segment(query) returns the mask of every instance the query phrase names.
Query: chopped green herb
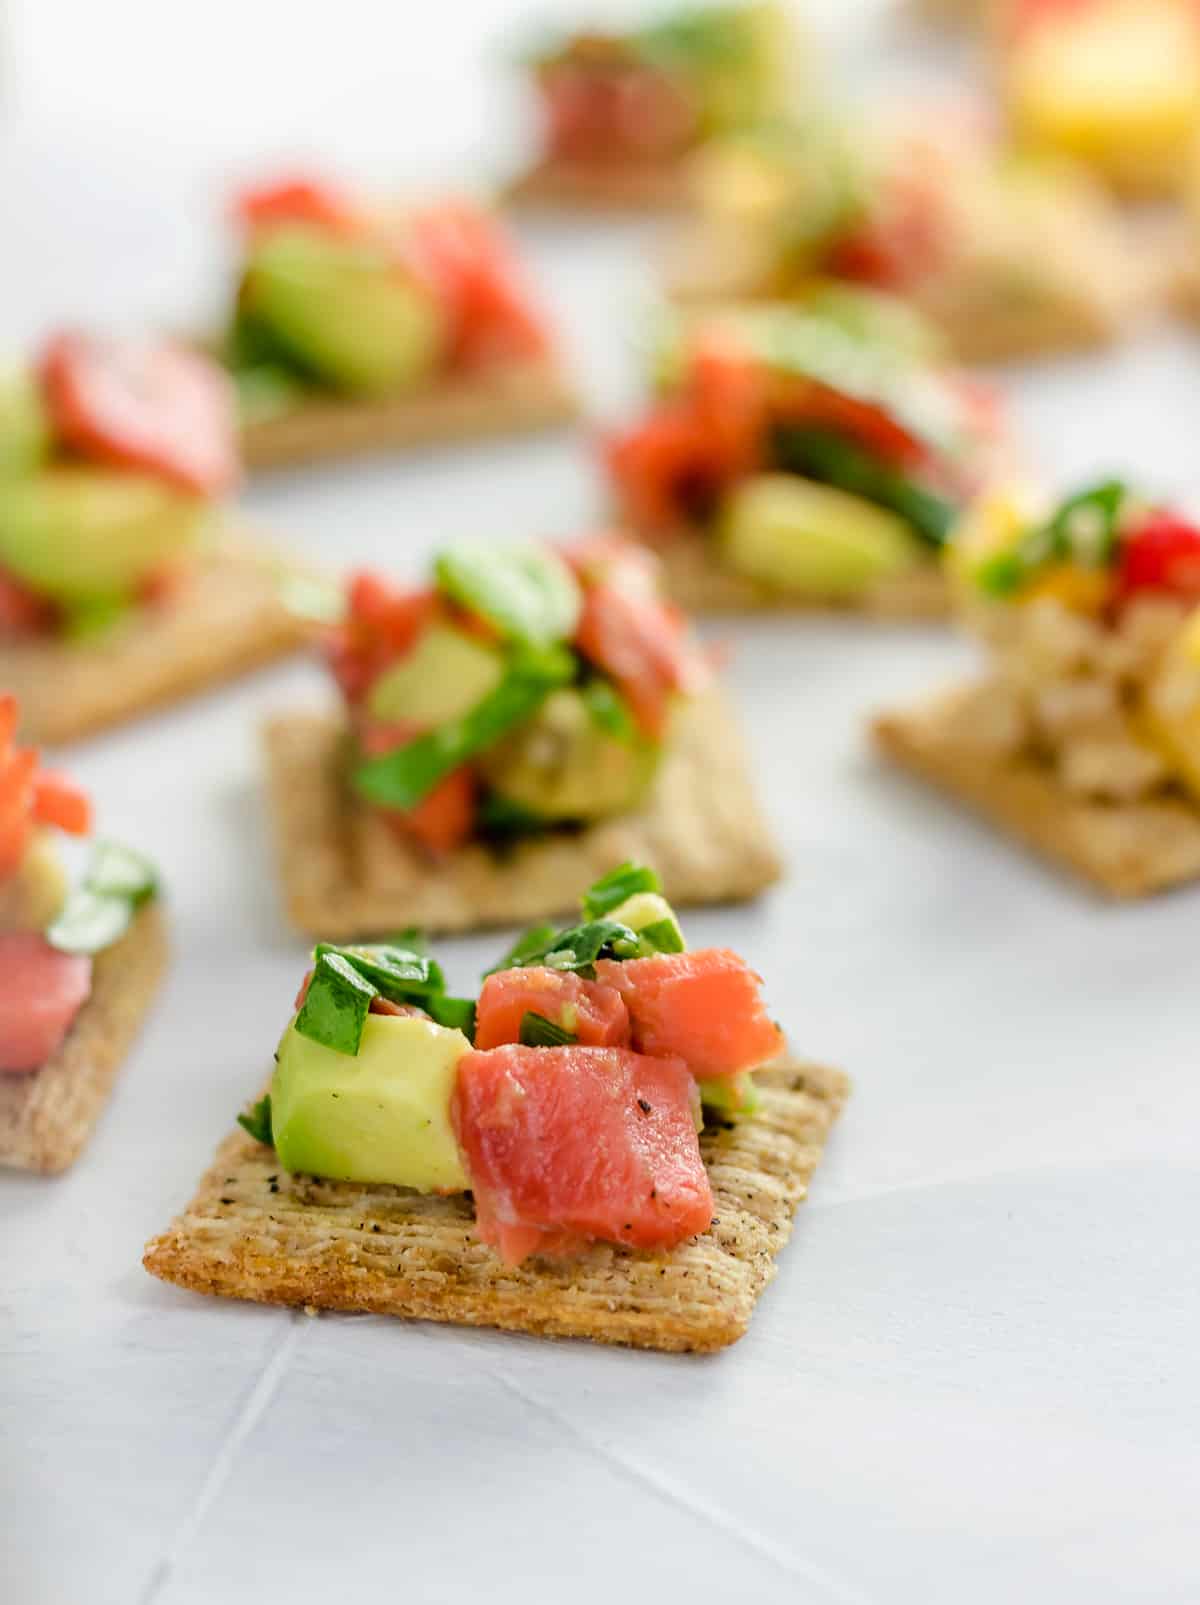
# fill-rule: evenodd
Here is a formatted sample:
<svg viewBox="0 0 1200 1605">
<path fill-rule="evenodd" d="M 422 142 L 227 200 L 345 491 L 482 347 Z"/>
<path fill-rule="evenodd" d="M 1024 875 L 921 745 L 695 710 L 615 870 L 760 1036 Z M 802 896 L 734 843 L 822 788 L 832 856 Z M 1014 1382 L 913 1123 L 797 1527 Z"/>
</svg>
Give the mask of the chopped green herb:
<svg viewBox="0 0 1200 1605">
<path fill-rule="evenodd" d="M 606 679 L 595 677 L 584 682 L 579 688 L 580 696 L 593 722 L 606 733 L 623 742 L 632 743 L 637 737 L 637 727 L 626 701 Z"/>
<path fill-rule="evenodd" d="M 314 950 L 314 958 L 319 961 L 326 954 L 338 955 L 345 960 L 384 997 L 395 1003 L 421 1003 L 431 995 L 444 993 L 445 987 L 444 977 L 440 966 L 426 955 L 402 947 L 384 944 L 343 946 L 321 943 Z"/>
<path fill-rule="evenodd" d="M 905 518 L 921 538 L 938 547 L 945 543 L 959 514 L 955 504 L 915 483 L 910 477 L 880 461 L 877 457 L 833 430 L 793 426 L 776 430 L 772 448 L 781 468 L 858 495 Z"/>
<path fill-rule="evenodd" d="M 533 962 L 553 946 L 556 932 L 552 925 L 545 923 L 527 929 L 498 962 L 484 974 L 490 975 L 512 968 L 522 967 Z"/>
<path fill-rule="evenodd" d="M 251 1106 L 249 1110 L 237 1116 L 237 1122 L 253 1139 L 267 1146 L 272 1146 L 271 1105 L 270 1095 L 267 1094 Z"/>
<path fill-rule="evenodd" d="M 631 928 L 621 923 L 607 920 L 594 920 L 556 933 L 548 950 L 542 954 L 525 960 L 526 964 L 539 962 L 552 969 L 575 972 L 586 978 L 594 978 L 596 959 L 603 957 L 626 959 L 637 956 L 640 950 L 640 937 Z"/>
<path fill-rule="evenodd" d="M 442 553 L 434 564 L 438 585 L 451 599 L 494 624 L 508 639 L 534 647 L 546 647 L 571 637 L 582 604 L 578 584 L 566 561 L 548 545 L 532 543 L 502 546 L 489 543 L 458 543 Z"/>
<path fill-rule="evenodd" d="M 353 771 L 353 783 L 362 797 L 378 806 L 404 810 L 414 808 L 442 779 L 478 753 L 494 745 L 510 728 L 528 718 L 556 686 L 567 682 L 575 675 L 575 656 L 564 648 L 538 652 L 528 651 L 515 654 L 503 682 L 471 710 L 388 754 L 360 763 Z"/>
<path fill-rule="evenodd" d="M 633 895 L 643 892 L 657 892 L 661 890 L 661 883 L 656 873 L 647 866 L 626 861 L 601 877 L 586 891 L 581 900 L 582 911 L 590 919 L 597 919 L 626 901 Z"/>
<path fill-rule="evenodd" d="M 437 1024 L 447 1028 L 460 1030 L 470 1041 L 474 1042 L 476 1006 L 473 1000 L 446 995 L 430 997 L 423 1006 Z"/>
<path fill-rule="evenodd" d="M 678 924 L 672 919 L 662 919 L 641 928 L 639 934 L 642 941 L 653 953 L 679 953 L 687 951 Z"/>
<path fill-rule="evenodd" d="M 1049 519 L 1028 529 L 1013 548 L 990 555 L 974 569 L 974 583 L 987 594 L 1001 599 L 1016 594 L 1036 573 L 1054 563 L 1067 562 L 1090 568 L 1106 568 L 1113 560 L 1119 543 L 1121 524 L 1128 503 L 1129 489 L 1119 480 L 1106 480 L 1066 498 Z"/>
<path fill-rule="evenodd" d="M 377 988 L 357 970 L 353 964 L 338 952 L 326 951 L 318 956 L 304 1000 L 294 1022 L 294 1028 L 299 1034 L 335 1051 L 350 1056 L 357 1054 L 372 998 L 377 995 Z"/>
<path fill-rule="evenodd" d="M 526 1011 L 522 1017 L 519 1028 L 519 1041 L 521 1045 L 529 1047 L 556 1047 L 574 1044 L 578 1040 L 575 1034 L 534 1011 Z"/>
</svg>

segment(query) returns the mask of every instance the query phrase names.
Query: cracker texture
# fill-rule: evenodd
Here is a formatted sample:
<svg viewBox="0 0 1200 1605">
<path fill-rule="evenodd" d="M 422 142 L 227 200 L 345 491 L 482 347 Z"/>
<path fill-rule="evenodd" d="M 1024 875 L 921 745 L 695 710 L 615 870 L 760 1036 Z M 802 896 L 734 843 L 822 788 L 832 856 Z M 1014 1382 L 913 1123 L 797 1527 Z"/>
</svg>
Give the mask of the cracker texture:
<svg viewBox="0 0 1200 1605">
<path fill-rule="evenodd" d="M 1031 758 L 999 758 L 963 743 L 961 717 L 955 720 L 955 709 L 965 694 L 951 691 L 909 711 L 885 714 L 872 726 L 877 744 L 889 758 L 978 810 L 992 822 L 1114 898 L 1142 898 L 1200 877 L 1200 810 L 1180 799 L 1121 804 L 1085 800 L 1066 791 L 1048 765 Z"/>
<path fill-rule="evenodd" d="M 242 433 L 243 458 L 251 469 L 282 467 L 338 457 L 522 433 L 567 423 L 579 415 L 579 399 L 555 362 L 500 366 L 476 375 L 456 376 L 409 395 L 375 399 L 309 395 L 278 415 L 244 426 Z"/>
<path fill-rule="evenodd" d="M 924 620 L 944 618 L 949 610 L 949 592 L 939 564 L 932 560 L 909 572 L 885 579 L 848 598 L 804 596 L 772 590 L 720 564 L 707 537 L 700 531 L 690 529 L 654 548 L 660 562 L 664 590 L 685 612 L 732 613 L 760 611 L 838 611 L 899 620 Z"/>
<path fill-rule="evenodd" d="M 1040 241 L 1043 262 L 1055 269 L 1055 283 L 1036 295 L 1021 292 L 1020 275 L 1027 267 L 1027 242 L 1023 239 L 1011 262 L 1012 290 L 1002 287 L 1004 259 L 978 264 L 967 261 L 955 272 L 948 271 L 918 287 L 908 298 L 942 336 L 951 355 L 964 363 L 999 362 L 1101 347 L 1122 339 L 1165 297 L 1170 268 L 1165 248 L 1149 237 L 1128 236 L 1092 218 L 1072 234 L 1060 227 L 1055 238 Z M 668 294 L 680 304 L 704 306 L 763 300 L 789 300 L 786 289 L 773 288 L 758 256 L 735 239 L 714 238 L 698 226 L 683 233 L 668 253 L 666 268 Z"/>
<path fill-rule="evenodd" d="M 760 1073 L 761 1107 L 753 1118 L 726 1129 L 707 1129 L 700 1140 L 716 1203 L 714 1224 L 704 1234 L 668 1252 L 652 1253 L 595 1243 L 579 1259 L 564 1263 L 534 1257 L 509 1270 L 475 1237 L 473 1208 L 467 1197 L 427 1197 L 396 1187 L 327 1182 L 282 1172 L 275 1153 L 239 1131 L 225 1140 L 186 1211 L 145 1249 L 144 1264 L 153 1275 L 197 1292 L 278 1304 L 393 1315 L 672 1351 L 717 1350 L 743 1335 L 787 1236 L 850 1085 L 839 1071 L 789 1062 Z"/>
<path fill-rule="evenodd" d="M 655 865 L 669 900 L 682 905 L 751 898 L 780 876 L 780 862 L 750 784 L 740 732 L 723 695 L 712 690 L 683 710 L 648 800 L 640 810 L 572 833 L 554 833 L 498 852 L 474 843 L 437 860 L 401 842 L 372 810 L 356 800 L 345 782 L 345 727 L 335 715 L 295 715 L 278 718 L 266 728 L 269 797 L 289 918 L 301 931 L 331 939 L 384 935 L 411 924 L 437 933 L 532 921 L 570 913 L 589 884 L 620 861 L 635 859 Z"/>
<path fill-rule="evenodd" d="M 692 205 L 690 165 L 686 158 L 677 162 L 650 166 L 631 163 L 590 164 L 541 161 L 509 185 L 504 196 L 509 203 L 517 206 L 549 210 L 599 212 L 629 211 L 651 213 L 678 210 Z"/>
<path fill-rule="evenodd" d="M 50 746 L 77 740 L 239 675 L 290 652 L 302 643 L 311 628 L 288 611 L 280 594 L 281 560 L 268 550 L 230 536 L 202 556 L 184 591 L 168 606 L 143 613 L 107 638 L 93 643 L 65 643 L 51 639 L 0 645 L 0 689 L 15 692 L 21 705 L 23 735 Z"/>
<path fill-rule="evenodd" d="M 118 1072 L 144 1020 L 165 968 L 168 952 L 165 917 L 158 903 L 144 906 L 124 936 L 94 959 L 92 992 L 55 1057 L 38 1070 L 25 1075 L 0 1075 L 0 1164 L 49 1174 L 63 1171 L 77 1159 L 102 1114 Z"/>
</svg>

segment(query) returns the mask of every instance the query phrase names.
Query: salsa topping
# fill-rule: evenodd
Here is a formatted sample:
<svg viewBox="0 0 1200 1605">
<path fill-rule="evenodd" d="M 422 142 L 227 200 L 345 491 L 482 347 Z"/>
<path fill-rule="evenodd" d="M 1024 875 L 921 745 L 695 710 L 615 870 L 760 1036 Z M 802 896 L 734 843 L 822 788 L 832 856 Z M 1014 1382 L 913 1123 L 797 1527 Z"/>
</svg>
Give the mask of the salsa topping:
<svg viewBox="0 0 1200 1605">
<path fill-rule="evenodd" d="M 679 8 L 640 29 L 624 33 L 580 32 L 537 51 L 532 59 L 542 110 L 544 148 L 549 161 L 584 164 L 661 163 L 678 159 L 705 138 L 784 111 L 795 74 L 796 47 L 782 8 L 769 3 Z"/>
<path fill-rule="evenodd" d="M 386 395 L 422 388 L 441 373 L 544 360 L 553 345 L 506 230 L 487 209 L 461 198 L 399 211 L 375 208 L 327 184 L 296 178 L 245 193 L 234 208 L 246 231 L 245 260 L 224 356 L 235 377 L 244 416 L 257 420 L 288 409 L 306 389 Z"/>
<path fill-rule="evenodd" d="M 402 591 L 369 574 L 351 581 L 344 619 L 327 635 L 327 659 L 347 702 L 358 750 L 350 775 L 357 794 L 384 814 L 404 838 L 441 853 L 493 828 L 506 834 L 578 823 L 634 807 L 652 778 L 676 705 L 708 683 L 709 666 L 678 612 L 660 600 L 644 553 L 614 537 L 560 550 L 544 544 L 453 546 L 436 561 L 432 587 Z"/>
<path fill-rule="evenodd" d="M 919 538 L 932 547 L 940 545 L 979 475 L 979 458 L 994 442 L 994 422 L 985 415 L 975 392 L 948 373 L 874 334 L 803 310 L 763 307 L 680 325 L 659 364 L 665 378 L 662 398 L 643 421 L 608 442 L 607 460 L 624 512 L 639 530 L 666 536 L 695 524 L 714 527 L 734 488 L 760 474 L 787 473 L 828 485 L 899 514 Z"/>
<path fill-rule="evenodd" d="M 974 586 L 987 597 L 1018 600 L 1036 593 L 1039 586 L 1073 571 L 1094 575 L 1101 583 L 1087 591 L 1078 587 L 1071 593 L 1095 604 L 1119 607 L 1141 594 L 1157 594 L 1185 601 L 1200 601 L 1200 524 L 1171 510 L 1145 502 L 1122 481 L 1110 478 L 1066 497 L 1046 518 L 998 530 L 988 523 L 985 510 L 982 522 L 965 539 L 962 560 Z"/>
<path fill-rule="evenodd" d="M 595 1239 L 645 1249 L 671 1246 L 708 1227 L 713 1199 L 698 1144 L 702 1097 L 722 1121 L 747 1117 L 756 1103 L 750 1071 L 778 1055 L 783 1040 L 763 1009 L 758 979 L 736 955 L 719 949 L 687 952 L 674 913 L 649 867 L 627 862 L 600 878 L 582 897 L 582 922 L 560 932 L 541 926 L 525 934 L 485 979 L 477 1003 L 447 996 L 443 973 L 411 932 L 386 945 L 344 947 L 320 943 L 277 1054 L 271 1091 L 238 1118 L 253 1140 L 274 1145 L 282 1167 L 340 1179 L 474 1194 L 478 1234 L 510 1265 L 530 1254 L 573 1255 Z M 654 931 L 671 934 L 660 949 Z"/>
</svg>

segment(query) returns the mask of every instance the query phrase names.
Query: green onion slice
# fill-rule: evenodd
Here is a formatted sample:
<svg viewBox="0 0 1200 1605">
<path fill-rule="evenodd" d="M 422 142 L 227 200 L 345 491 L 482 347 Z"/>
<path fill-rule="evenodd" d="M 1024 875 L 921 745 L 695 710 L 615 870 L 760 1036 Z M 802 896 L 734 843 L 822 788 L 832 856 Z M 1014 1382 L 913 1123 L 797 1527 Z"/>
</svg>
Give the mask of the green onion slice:
<svg viewBox="0 0 1200 1605">
<path fill-rule="evenodd" d="M 557 1047 L 575 1044 L 578 1040 L 575 1034 L 534 1011 L 526 1011 L 522 1017 L 519 1029 L 519 1041 L 521 1045 L 529 1047 Z"/>
<path fill-rule="evenodd" d="M 377 988 L 367 979 L 340 953 L 328 951 L 318 956 L 304 1001 L 293 1024 L 298 1033 L 334 1051 L 350 1056 L 357 1054 L 372 999 L 377 995 Z"/>
<path fill-rule="evenodd" d="M 656 873 L 647 866 L 627 861 L 600 878 L 587 890 L 581 901 L 583 913 L 590 919 L 597 919 L 640 892 L 661 892 L 661 883 Z"/>
<path fill-rule="evenodd" d="M 237 1123 L 255 1140 L 267 1146 L 271 1146 L 273 1142 L 271 1118 L 271 1102 L 270 1095 L 266 1094 L 246 1111 L 237 1116 Z"/>
</svg>

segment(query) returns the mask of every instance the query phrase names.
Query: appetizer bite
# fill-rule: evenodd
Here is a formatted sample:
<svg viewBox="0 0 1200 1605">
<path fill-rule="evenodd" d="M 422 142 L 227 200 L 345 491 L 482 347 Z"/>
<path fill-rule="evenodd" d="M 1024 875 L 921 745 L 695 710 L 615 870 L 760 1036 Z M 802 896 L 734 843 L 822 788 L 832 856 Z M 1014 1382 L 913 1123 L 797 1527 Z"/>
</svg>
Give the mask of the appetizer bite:
<svg viewBox="0 0 1200 1605">
<path fill-rule="evenodd" d="M 529 930 L 487 976 L 477 1000 L 449 997 L 440 968 L 412 941 L 376 947 L 318 945 L 278 1049 L 269 1092 L 240 1119 L 185 1213 L 147 1246 L 144 1262 L 151 1274 L 199 1292 L 266 1302 L 388 1314 L 673 1350 L 716 1350 L 743 1335 L 849 1087 L 842 1074 L 784 1058 L 784 1035 L 765 1010 L 758 975 L 728 949 L 686 950 L 678 920 L 649 869 L 627 862 L 599 879 L 585 894 L 579 924 Z"/>
<path fill-rule="evenodd" d="M 298 179 L 248 191 L 236 203 L 245 241 L 233 316 L 222 349 L 240 396 L 243 452 L 250 467 L 279 465 L 360 452 L 528 431 L 562 423 L 576 415 L 576 399 L 563 374 L 554 339 L 505 230 L 487 210 L 460 198 L 404 208 L 375 206 L 323 184 Z"/>
<path fill-rule="evenodd" d="M 983 681 L 938 697 L 922 708 L 879 718 L 875 735 L 887 755 L 983 812 L 987 817 L 1112 895 L 1136 898 L 1200 876 L 1200 524 L 1140 497 L 1119 481 L 1106 481 L 1072 496 L 1052 510 L 1019 492 L 992 492 L 973 511 L 950 552 L 967 622 L 984 638 L 991 662 Z"/>
<path fill-rule="evenodd" d="M 886 117 L 859 128 L 822 115 L 748 130 L 712 145 L 693 165 L 698 218 L 681 233 L 667 261 L 669 289 L 683 301 L 803 297 L 816 278 L 833 278 L 893 292 L 923 311 L 963 361 L 992 361 L 1105 343 L 1120 337 L 1160 287 L 1156 265 L 1143 262 L 1109 201 L 1083 172 L 1060 162 L 1015 160 L 1001 150 L 977 107 L 945 106 L 935 120 L 929 110 Z"/>
<path fill-rule="evenodd" d="M 997 32 L 1004 97 L 1015 140 L 1032 150 L 1061 154 L 1083 161 L 1117 190 L 1134 196 L 1178 193 L 1189 148 L 1200 136 L 1200 9 L 1193 0 L 999 0 Z"/>
<path fill-rule="evenodd" d="M 682 616 L 658 598 L 654 560 L 636 545 L 598 536 L 569 546 L 461 544 L 441 553 L 429 586 L 401 589 L 370 573 L 352 579 L 342 622 L 329 632 L 325 655 L 344 699 L 341 713 L 279 717 L 267 729 L 269 784 L 289 916 L 299 929 L 333 938 L 383 934 L 411 923 L 446 932 L 553 915 L 569 907 L 600 866 L 625 853 L 654 858 L 672 899 L 689 903 L 753 897 L 779 875 L 778 859 L 751 791 L 737 727 Z"/>
<path fill-rule="evenodd" d="M 106 1104 L 115 1076 L 146 1013 L 165 964 L 166 945 L 154 871 L 138 854 L 110 843 L 98 847 L 80 888 L 71 891 L 50 839 L 53 829 L 81 837 L 91 830 L 91 808 L 87 797 L 62 774 L 42 768 L 36 750 L 15 745 L 18 711 L 15 698 L 0 694 L 0 1164 L 48 1173 L 61 1171 L 76 1160 Z"/>
<path fill-rule="evenodd" d="M 145 344 L 69 332 L 50 339 L 35 367 L 14 369 L 0 379 L 0 686 L 18 696 L 27 733 L 48 743 L 69 741 L 245 671 L 297 647 L 305 629 L 281 602 L 278 560 L 222 525 L 220 505 L 239 477 L 232 392 L 221 369 L 204 356 L 166 344 Z"/>
<path fill-rule="evenodd" d="M 685 607 L 716 610 L 779 606 L 837 606 L 900 616 L 938 616 L 947 605 L 938 554 L 968 497 L 977 490 L 1000 445 L 999 414 L 990 391 L 939 364 L 904 309 L 876 299 L 836 291 L 804 310 L 785 306 L 734 308 L 682 319 L 667 333 L 657 359 L 658 395 L 644 419 L 606 440 L 606 459 L 620 518 L 660 553 L 669 592 Z"/>
<path fill-rule="evenodd" d="M 528 56 L 526 63 L 539 113 L 542 154 L 534 167 L 511 187 L 510 197 L 521 202 L 566 207 L 657 210 L 687 205 L 686 160 L 706 140 L 744 124 L 784 115 L 800 89 L 802 50 L 782 6 L 769 3 L 682 8 L 629 33 L 578 31 L 552 41 Z"/>
</svg>

